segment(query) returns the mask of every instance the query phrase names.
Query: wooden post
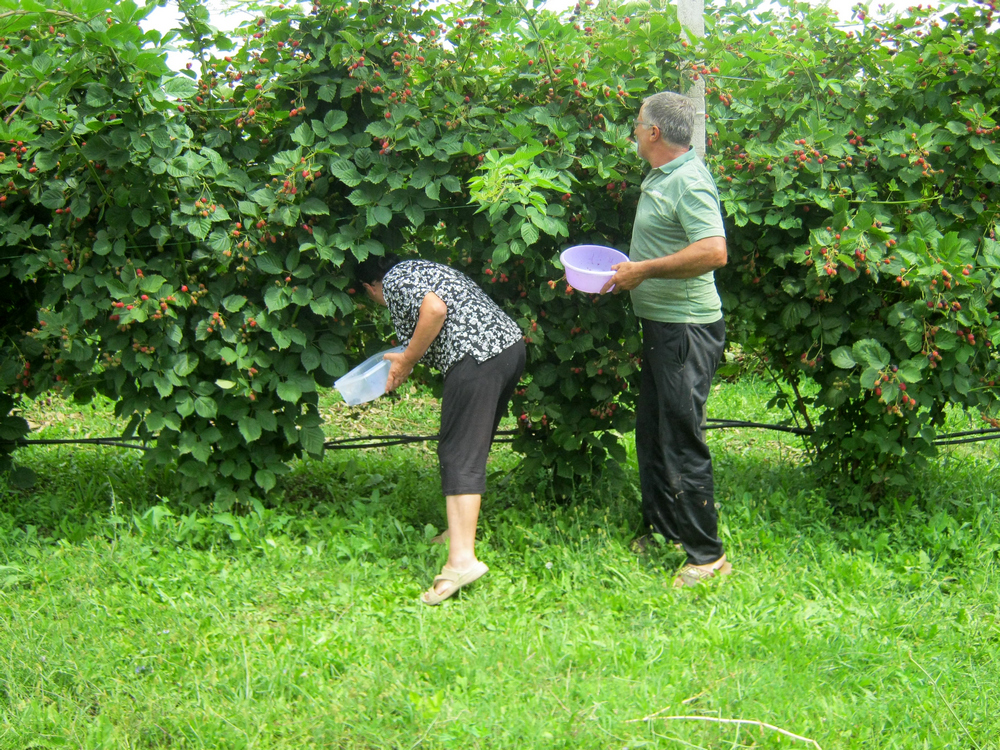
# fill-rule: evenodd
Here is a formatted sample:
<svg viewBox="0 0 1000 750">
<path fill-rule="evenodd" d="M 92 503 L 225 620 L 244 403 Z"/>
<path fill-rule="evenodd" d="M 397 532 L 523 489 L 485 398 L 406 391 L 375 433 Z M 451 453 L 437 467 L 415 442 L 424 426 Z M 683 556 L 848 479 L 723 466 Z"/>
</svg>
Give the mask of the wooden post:
<svg viewBox="0 0 1000 750">
<path fill-rule="evenodd" d="M 706 143 L 705 114 L 706 110 L 705 99 L 705 77 L 700 75 L 696 81 L 690 81 L 687 90 L 682 92 L 695 104 L 696 114 L 694 129 L 692 136 L 692 144 L 700 158 L 704 159 Z M 704 38 L 704 0 L 677 0 L 678 17 L 682 28 L 682 39 L 687 40 L 689 34 L 700 38 Z"/>
</svg>

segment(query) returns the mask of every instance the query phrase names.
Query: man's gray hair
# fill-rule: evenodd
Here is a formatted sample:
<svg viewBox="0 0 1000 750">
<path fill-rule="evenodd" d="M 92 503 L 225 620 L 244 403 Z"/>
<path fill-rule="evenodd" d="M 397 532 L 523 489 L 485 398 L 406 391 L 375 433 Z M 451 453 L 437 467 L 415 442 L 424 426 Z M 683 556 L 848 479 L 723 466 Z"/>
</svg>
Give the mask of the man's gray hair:
<svg viewBox="0 0 1000 750">
<path fill-rule="evenodd" d="M 644 107 L 643 115 L 648 125 L 655 125 L 661 132 L 664 139 L 674 145 L 684 147 L 690 146 L 693 132 L 696 109 L 694 103 L 683 95 L 673 92 L 661 92 L 647 97 L 643 103 Z"/>
</svg>

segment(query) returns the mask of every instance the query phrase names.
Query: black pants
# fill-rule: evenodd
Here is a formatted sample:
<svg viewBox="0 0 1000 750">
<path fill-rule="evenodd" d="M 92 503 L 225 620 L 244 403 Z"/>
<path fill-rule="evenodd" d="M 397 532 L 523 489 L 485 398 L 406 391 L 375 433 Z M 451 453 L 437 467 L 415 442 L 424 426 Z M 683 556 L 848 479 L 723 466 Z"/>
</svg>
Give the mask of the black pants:
<svg viewBox="0 0 1000 750">
<path fill-rule="evenodd" d="M 718 537 L 711 455 L 704 438 L 707 400 L 715 371 L 723 352 L 725 337 L 724 320 L 705 325 L 663 323 L 642 319 L 643 353 L 640 390 L 637 407 L 636 440 L 644 521 L 668 540 L 678 541 L 685 547 L 689 563 L 699 565 L 715 562 L 725 553 Z"/>
<path fill-rule="evenodd" d="M 480 364 L 473 357 L 466 356 L 449 370 L 444 379 L 438 452 L 443 492 L 444 496 L 466 494 L 481 494 L 485 491 L 486 462 L 492 441 L 525 365 L 526 351 L 524 341 L 518 341 L 499 354 Z"/>
</svg>

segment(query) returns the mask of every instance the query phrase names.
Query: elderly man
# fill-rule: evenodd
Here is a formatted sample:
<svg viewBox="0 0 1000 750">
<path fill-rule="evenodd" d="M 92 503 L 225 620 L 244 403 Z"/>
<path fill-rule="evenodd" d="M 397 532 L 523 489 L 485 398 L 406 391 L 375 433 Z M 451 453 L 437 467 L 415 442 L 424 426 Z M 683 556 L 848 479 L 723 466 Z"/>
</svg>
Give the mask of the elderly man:
<svg viewBox="0 0 1000 750">
<path fill-rule="evenodd" d="M 636 442 L 645 526 L 684 548 L 688 559 L 672 583 L 675 587 L 694 586 L 711 577 L 732 571 L 718 535 L 711 456 L 703 434 L 710 385 L 724 349 L 725 327 L 713 271 L 728 262 L 725 235 L 717 189 L 709 172 L 690 145 L 696 111 L 690 99 L 669 91 L 649 96 L 641 105 L 634 132 L 638 155 L 651 166 L 637 207 L 628 261 L 612 267 L 617 272 L 602 291 L 629 291 L 643 334 L 643 356 L 637 413 Z"/>
</svg>

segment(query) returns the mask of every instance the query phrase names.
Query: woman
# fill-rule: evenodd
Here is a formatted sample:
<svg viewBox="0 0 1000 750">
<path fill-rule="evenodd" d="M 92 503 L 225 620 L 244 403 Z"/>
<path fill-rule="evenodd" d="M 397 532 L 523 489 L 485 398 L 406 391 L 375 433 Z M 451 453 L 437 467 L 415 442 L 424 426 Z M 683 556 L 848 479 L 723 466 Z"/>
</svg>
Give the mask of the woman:
<svg viewBox="0 0 1000 750">
<path fill-rule="evenodd" d="M 446 499 L 449 547 L 448 562 L 421 599 L 424 604 L 437 605 L 486 573 L 489 568 L 475 557 L 475 536 L 482 494 L 485 489 L 486 461 L 496 431 L 525 365 L 525 348 L 521 329 L 468 277 L 450 267 L 424 260 L 402 260 L 392 254 L 370 257 L 358 266 L 356 276 L 371 299 L 388 308 L 397 336 L 406 346 L 405 352 L 385 354 L 391 362 L 386 391 L 391 391 L 403 383 L 419 360 L 443 372 L 444 379 L 438 452 L 443 492 Z"/>
</svg>

